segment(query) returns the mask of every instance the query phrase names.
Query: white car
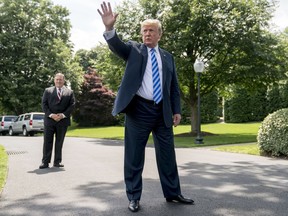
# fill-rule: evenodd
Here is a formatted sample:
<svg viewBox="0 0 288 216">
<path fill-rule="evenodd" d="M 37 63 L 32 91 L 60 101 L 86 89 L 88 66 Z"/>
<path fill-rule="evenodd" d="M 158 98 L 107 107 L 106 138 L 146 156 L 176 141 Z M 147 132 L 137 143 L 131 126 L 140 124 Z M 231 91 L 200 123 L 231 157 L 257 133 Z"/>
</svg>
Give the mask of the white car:
<svg viewBox="0 0 288 216">
<path fill-rule="evenodd" d="M 19 115 L 12 123 L 9 128 L 9 134 L 10 136 L 19 134 L 23 134 L 25 136 L 29 136 L 27 135 L 33 136 L 37 133 L 43 133 L 44 129 L 44 116 L 45 114 L 41 112 L 30 112 L 32 113 L 27 113 Z"/>
<path fill-rule="evenodd" d="M 4 135 L 8 134 L 9 128 L 11 124 L 17 117 L 18 116 L 12 115 L 2 115 L 4 116 L 0 116 L 0 134 Z"/>
</svg>

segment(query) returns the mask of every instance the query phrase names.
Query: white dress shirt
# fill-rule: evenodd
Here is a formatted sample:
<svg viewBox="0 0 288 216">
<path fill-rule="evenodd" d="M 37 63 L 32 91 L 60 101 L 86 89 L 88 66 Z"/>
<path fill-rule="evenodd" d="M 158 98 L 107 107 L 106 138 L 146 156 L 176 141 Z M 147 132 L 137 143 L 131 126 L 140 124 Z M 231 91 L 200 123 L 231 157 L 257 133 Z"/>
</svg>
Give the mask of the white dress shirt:
<svg viewBox="0 0 288 216">
<path fill-rule="evenodd" d="M 137 95 L 149 100 L 153 100 L 153 87 L 152 70 L 151 55 L 151 51 L 150 53 L 151 48 L 147 47 L 148 57 L 148 59 L 146 67 L 141 86 L 137 92 Z M 159 73 L 161 86 L 161 91 L 163 97 L 163 79 L 162 62 L 161 57 L 159 51 L 158 45 L 154 48 L 155 50 L 155 54 L 158 64 Z M 105 31 L 104 34 L 105 39 L 108 40 L 115 36 L 115 29 L 114 29 L 110 31 Z"/>
</svg>

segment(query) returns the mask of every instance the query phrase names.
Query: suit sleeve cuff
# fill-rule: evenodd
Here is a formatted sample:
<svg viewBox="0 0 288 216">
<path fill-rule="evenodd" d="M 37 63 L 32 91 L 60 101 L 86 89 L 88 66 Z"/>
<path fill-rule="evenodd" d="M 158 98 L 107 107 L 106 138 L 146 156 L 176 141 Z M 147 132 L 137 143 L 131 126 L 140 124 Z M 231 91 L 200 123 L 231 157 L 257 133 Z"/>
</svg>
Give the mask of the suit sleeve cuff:
<svg viewBox="0 0 288 216">
<path fill-rule="evenodd" d="M 103 35 L 104 35 L 105 40 L 108 40 L 114 37 L 115 35 L 115 29 L 110 30 L 112 31 L 105 31 Z"/>
</svg>

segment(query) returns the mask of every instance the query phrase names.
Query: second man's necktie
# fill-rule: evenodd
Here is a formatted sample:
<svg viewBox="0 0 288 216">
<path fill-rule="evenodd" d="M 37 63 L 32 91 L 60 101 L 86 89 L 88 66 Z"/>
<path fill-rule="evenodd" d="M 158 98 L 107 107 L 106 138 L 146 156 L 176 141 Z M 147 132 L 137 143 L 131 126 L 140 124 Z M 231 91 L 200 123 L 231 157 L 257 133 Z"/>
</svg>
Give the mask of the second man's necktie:
<svg viewBox="0 0 288 216">
<path fill-rule="evenodd" d="M 58 88 L 58 93 L 57 93 L 59 101 L 61 100 L 61 88 Z"/>
<path fill-rule="evenodd" d="M 153 47 L 151 50 L 151 54 L 152 70 L 153 88 L 153 99 L 157 105 L 160 102 L 162 98 L 161 88 L 161 85 L 159 71 L 158 63 L 155 54 L 155 50 Z"/>
</svg>

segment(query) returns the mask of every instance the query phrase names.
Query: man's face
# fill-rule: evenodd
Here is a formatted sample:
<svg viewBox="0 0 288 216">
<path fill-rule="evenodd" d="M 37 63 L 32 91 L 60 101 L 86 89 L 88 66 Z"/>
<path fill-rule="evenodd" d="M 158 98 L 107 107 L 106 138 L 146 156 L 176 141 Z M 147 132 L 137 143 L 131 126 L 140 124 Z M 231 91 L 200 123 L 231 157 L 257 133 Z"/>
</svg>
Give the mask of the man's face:
<svg viewBox="0 0 288 216">
<path fill-rule="evenodd" d="M 56 75 L 54 79 L 55 86 L 58 88 L 62 88 L 64 84 L 65 80 L 64 82 L 64 77 L 59 75 Z"/>
<path fill-rule="evenodd" d="M 147 47 L 152 48 L 156 47 L 161 37 L 159 30 L 156 25 L 144 25 L 141 30 L 143 43 L 147 46 Z"/>
</svg>

